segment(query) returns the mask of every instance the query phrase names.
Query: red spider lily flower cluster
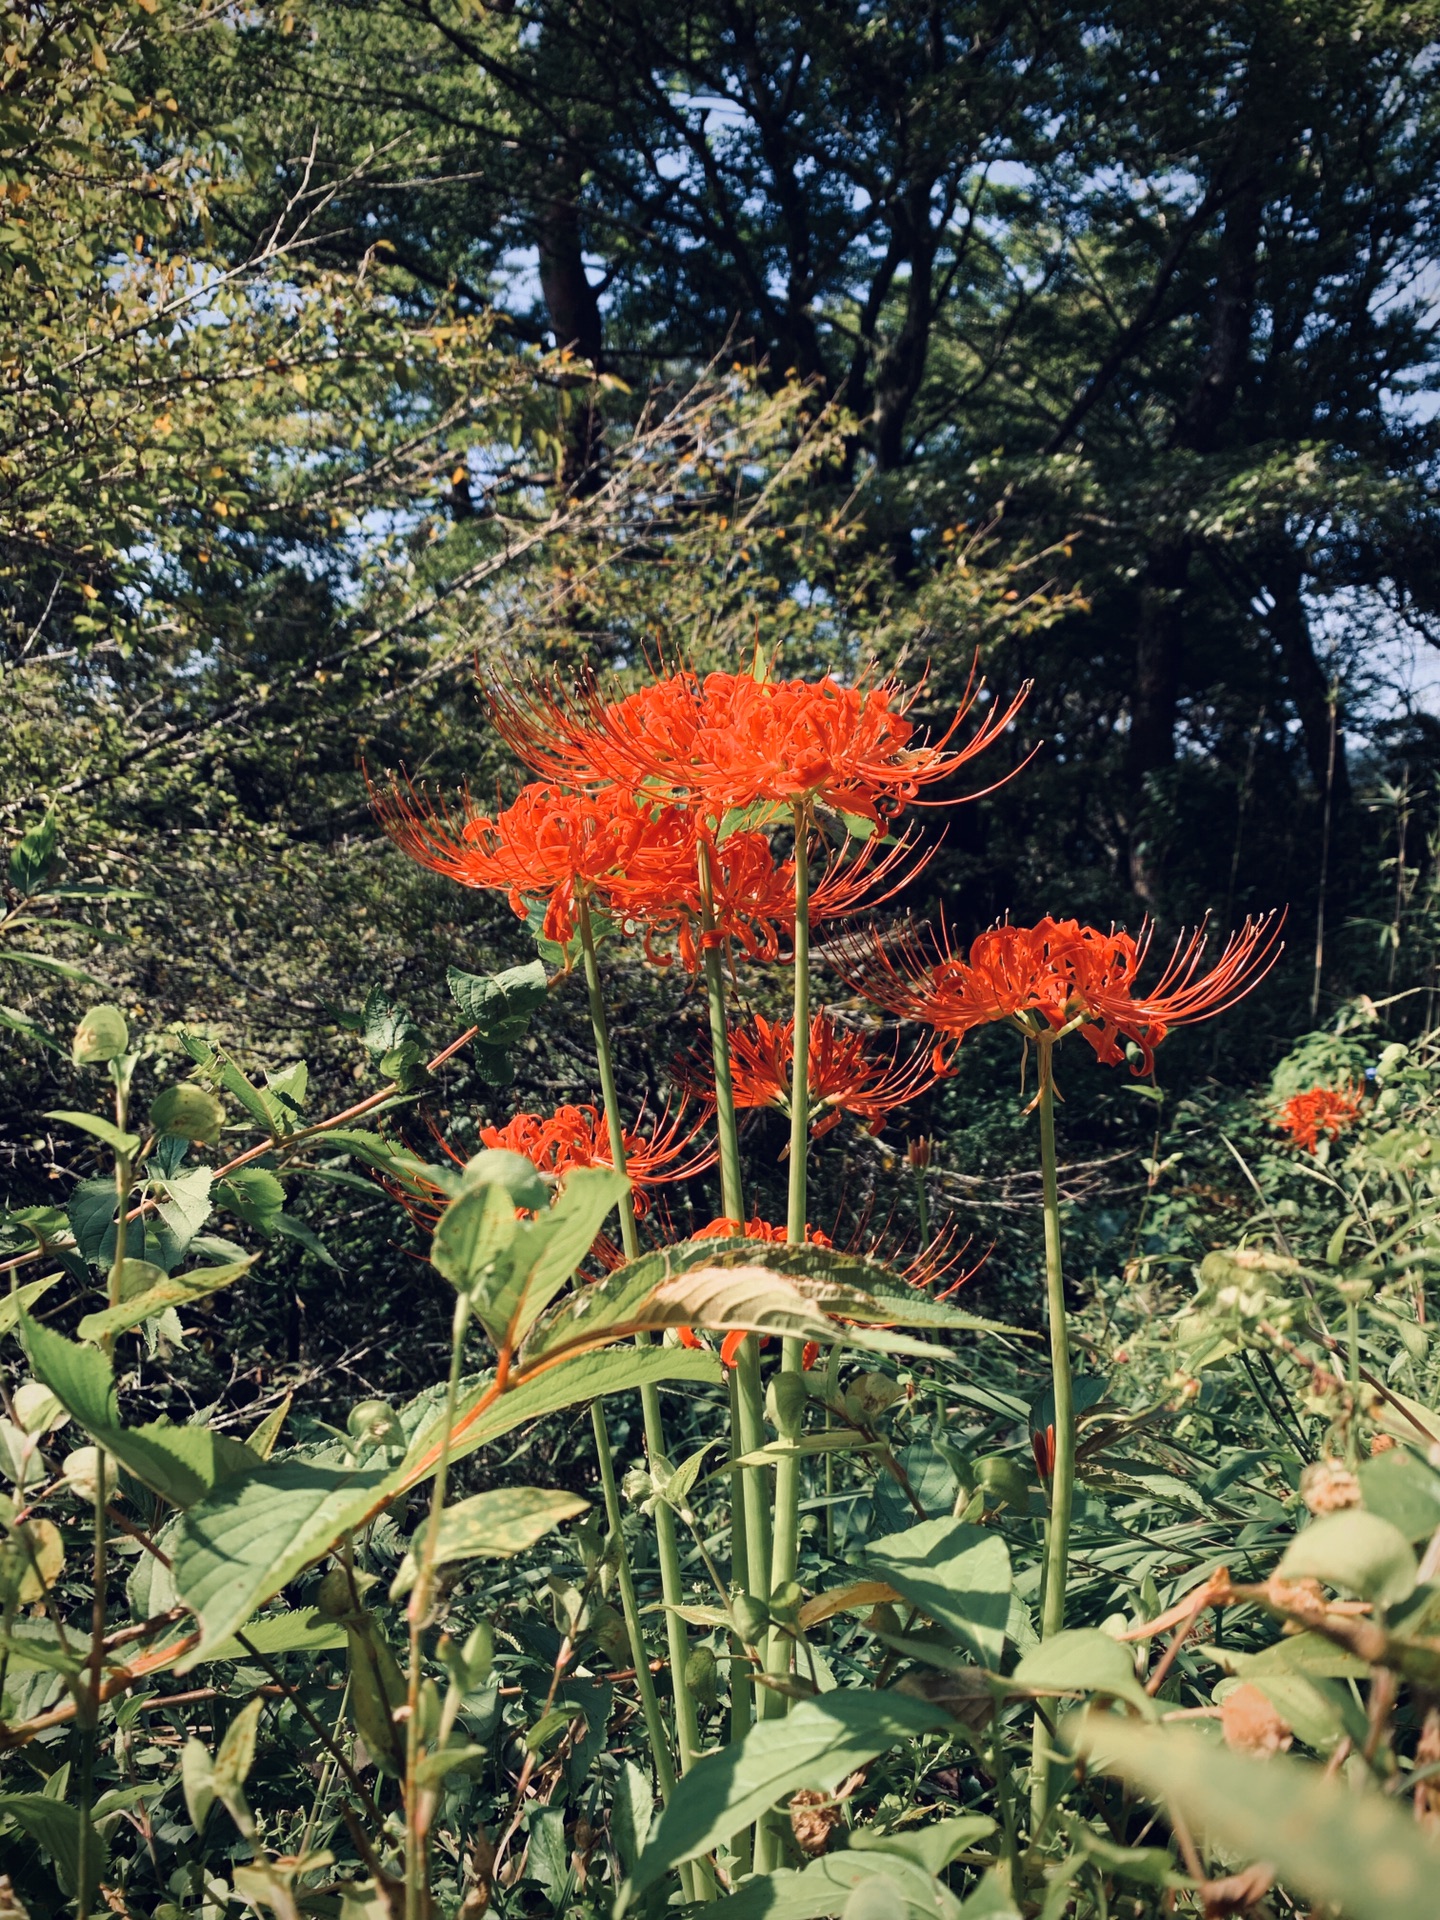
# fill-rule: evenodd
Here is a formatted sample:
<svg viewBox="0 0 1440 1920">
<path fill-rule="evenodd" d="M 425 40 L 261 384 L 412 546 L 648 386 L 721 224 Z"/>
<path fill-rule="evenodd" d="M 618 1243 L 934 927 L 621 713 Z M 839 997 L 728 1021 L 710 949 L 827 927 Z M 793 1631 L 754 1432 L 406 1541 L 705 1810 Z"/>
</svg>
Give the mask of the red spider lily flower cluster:
<svg viewBox="0 0 1440 1920">
<path fill-rule="evenodd" d="M 865 1124 L 872 1135 L 880 1133 L 891 1111 L 909 1104 L 932 1086 L 939 1075 L 925 1048 L 902 1060 L 897 1040 L 887 1059 L 873 1054 L 863 1032 L 840 1025 L 823 1009 L 811 1017 L 809 1037 L 808 1082 L 812 1137 L 818 1138 L 833 1128 L 847 1111 Z M 737 1109 L 772 1107 L 789 1112 L 794 1052 L 794 1020 L 770 1021 L 757 1015 L 749 1026 L 729 1030 L 732 1086 Z M 707 1064 L 693 1055 L 679 1067 L 682 1082 L 693 1095 L 714 1097 Z"/>
<path fill-rule="evenodd" d="M 702 946 L 738 944 L 753 961 L 780 960 L 782 935 L 794 935 L 795 862 L 776 859 L 765 834 L 741 830 L 718 840 L 699 817 L 676 807 L 637 803 L 633 793 L 619 788 L 573 793 L 543 782 L 526 786 L 512 805 L 490 816 L 475 810 L 467 795 L 456 807 L 416 783 L 396 779 L 385 787 L 369 782 L 372 805 L 382 828 L 410 859 L 466 887 L 504 892 L 518 917 L 527 918 L 531 902 L 543 905 L 543 936 L 564 946 L 576 935 L 578 896 L 583 889 L 631 931 L 643 931 L 648 958 L 668 965 L 657 945 L 672 941 L 687 972 L 698 972 Z M 872 838 L 853 856 L 834 852 L 813 877 L 810 922 L 817 926 L 881 903 L 925 863 L 901 870 L 910 845 L 900 841 L 877 853 L 880 843 Z M 713 927 L 704 933 L 700 873 L 702 844 L 709 865 Z"/>
<path fill-rule="evenodd" d="M 498 730 L 520 759 L 542 778 L 588 787 L 644 785 L 655 797 L 714 817 L 763 801 L 785 806 L 809 802 L 874 821 L 895 817 L 928 786 L 947 778 L 1006 731 L 1028 694 L 1028 684 L 1006 707 L 987 714 L 971 740 L 953 749 L 950 742 L 980 696 L 974 678 L 950 724 L 936 741 L 920 741 L 908 712 L 918 694 L 889 681 L 844 685 L 828 674 L 818 681 L 761 679 L 750 673 L 696 673 L 684 668 L 622 698 L 605 700 L 593 682 L 568 695 L 545 683 L 490 690 L 491 711 Z"/>
<path fill-rule="evenodd" d="M 482 1145 L 521 1153 L 541 1172 L 563 1181 L 564 1174 L 577 1168 L 612 1168 L 614 1163 L 605 1116 L 595 1105 L 562 1105 L 547 1117 L 521 1112 L 504 1125 L 480 1128 Z M 642 1217 L 648 1206 L 645 1187 L 690 1177 L 713 1167 L 718 1153 L 713 1143 L 693 1150 L 702 1122 L 686 1130 L 680 1112 L 662 1114 L 648 1132 L 622 1129 L 627 1174 L 632 1182 L 636 1215 Z"/>
<path fill-rule="evenodd" d="M 640 844 L 625 870 L 608 877 L 599 888 L 605 903 L 627 929 L 642 929 L 647 958 L 666 966 L 671 956 L 658 950 L 671 941 L 686 972 L 698 973 L 703 948 L 738 945 L 752 961 L 775 962 L 785 958 L 781 940 L 794 938 L 796 861 L 777 860 L 764 833 L 741 829 L 718 841 L 695 817 L 669 809 L 667 819 L 684 822 L 684 830 L 663 840 L 657 831 Z M 885 847 L 874 837 L 852 855 L 837 850 L 810 876 L 809 921 L 814 928 L 878 905 L 918 873 L 930 855 L 904 865 L 911 846 L 904 839 Z M 711 927 L 707 932 L 699 869 L 702 847 L 708 865 Z"/>
<path fill-rule="evenodd" d="M 1363 1100 L 1362 1090 L 1353 1086 L 1331 1087 L 1318 1086 L 1292 1096 L 1280 1108 L 1275 1124 L 1290 1136 L 1295 1145 L 1312 1153 L 1316 1153 L 1322 1133 L 1334 1140 L 1355 1121 L 1361 1111 Z"/>
<path fill-rule="evenodd" d="M 1153 1071 L 1154 1051 L 1172 1029 L 1207 1018 L 1232 1006 L 1261 980 L 1281 953 L 1280 916 L 1273 914 L 1247 920 L 1229 939 L 1214 966 L 1202 971 L 1207 938 L 1204 926 L 1179 938 L 1155 985 L 1141 990 L 1138 977 L 1151 943 L 1148 926 L 1138 936 L 1046 917 L 1030 928 L 1001 924 L 976 938 L 965 955 L 952 947 L 944 928 L 933 942 L 908 934 L 890 945 L 873 938 L 843 950 L 838 959 L 851 984 L 888 1012 L 926 1024 L 955 1043 L 979 1026 L 1007 1021 L 1030 1035 L 1048 1026 L 1053 1033 L 1079 1029 L 1103 1064 L 1119 1064 L 1127 1041 L 1139 1049 L 1135 1072 Z M 935 1052 L 937 1068 L 946 1058 L 943 1042 Z"/>
</svg>

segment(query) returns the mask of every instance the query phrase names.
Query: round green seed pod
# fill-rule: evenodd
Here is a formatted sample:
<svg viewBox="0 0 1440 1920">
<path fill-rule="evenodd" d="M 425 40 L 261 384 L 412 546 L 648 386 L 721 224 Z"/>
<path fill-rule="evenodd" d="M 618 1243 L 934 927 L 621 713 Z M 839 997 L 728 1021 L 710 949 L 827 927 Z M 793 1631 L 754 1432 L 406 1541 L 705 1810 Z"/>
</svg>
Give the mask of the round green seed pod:
<svg viewBox="0 0 1440 1920">
<path fill-rule="evenodd" d="M 179 1136 L 198 1144 L 213 1145 L 218 1141 L 226 1112 L 217 1097 L 193 1082 L 183 1082 L 166 1088 L 157 1096 L 150 1108 L 150 1122 L 156 1133 Z"/>
</svg>

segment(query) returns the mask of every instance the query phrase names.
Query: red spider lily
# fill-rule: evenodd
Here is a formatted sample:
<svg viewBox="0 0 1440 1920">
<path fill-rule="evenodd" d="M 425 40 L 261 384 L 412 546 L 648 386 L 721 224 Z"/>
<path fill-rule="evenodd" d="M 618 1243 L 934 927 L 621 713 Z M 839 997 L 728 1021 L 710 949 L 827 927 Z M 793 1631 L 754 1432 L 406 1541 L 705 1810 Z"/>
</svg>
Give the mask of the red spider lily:
<svg viewBox="0 0 1440 1920">
<path fill-rule="evenodd" d="M 792 939 L 795 919 L 795 861 L 777 861 L 765 833 L 748 830 L 734 832 L 718 843 L 707 833 L 703 841 L 710 879 L 712 930 L 704 933 L 699 859 L 702 839 L 693 818 L 670 809 L 663 830 L 658 826 L 638 845 L 626 871 L 605 879 L 602 889 L 606 903 L 626 927 L 642 926 L 647 956 L 657 964 L 668 965 L 671 956 L 656 949 L 671 939 L 684 969 L 698 973 L 704 947 L 736 944 L 755 962 L 782 960 L 782 936 Z M 913 878 L 932 856 L 927 852 L 905 867 L 911 844 L 904 840 L 885 846 L 875 835 L 854 853 L 836 849 L 812 874 L 809 907 L 810 925 L 818 926 L 882 903 Z M 673 823 L 684 820 L 689 831 L 677 832 Z"/>
<path fill-rule="evenodd" d="M 1201 973 L 1207 934 L 1204 926 L 1180 937 L 1155 987 L 1141 991 L 1136 980 L 1151 943 L 1148 924 L 1135 936 L 1046 917 L 1029 929 L 1003 924 L 977 937 L 965 957 L 951 946 L 944 927 L 932 944 L 908 933 L 888 947 L 877 938 L 841 949 L 836 958 L 850 983 L 888 1012 L 925 1023 L 956 1042 L 975 1027 L 1007 1020 L 1031 1037 L 1045 1024 L 1054 1032 L 1080 1030 L 1103 1064 L 1117 1064 L 1124 1057 L 1121 1041 L 1132 1041 L 1141 1053 L 1135 1072 L 1153 1071 L 1154 1051 L 1170 1030 L 1226 1010 L 1258 984 L 1279 956 L 1282 915 L 1271 914 L 1248 920 L 1230 936 L 1215 966 Z M 937 1067 L 945 1058 L 943 1046 L 934 1051 Z"/>
<path fill-rule="evenodd" d="M 543 682 L 489 690 L 495 727 L 524 762 L 545 778 L 582 786 L 644 784 L 661 798 L 714 814 L 764 801 L 787 806 L 808 801 L 873 820 L 896 817 L 926 787 L 946 778 L 1004 733 L 1029 693 L 1028 683 L 1008 706 L 987 715 L 970 741 L 955 749 L 948 744 L 979 698 L 980 686 L 973 678 L 951 723 L 935 742 L 919 742 L 908 712 L 918 694 L 890 681 L 845 686 L 828 674 L 818 681 L 758 679 L 749 673 L 698 674 L 683 668 L 619 699 L 605 700 L 593 680 L 570 696 Z"/>
<path fill-rule="evenodd" d="M 939 1072 L 924 1048 L 902 1060 L 897 1039 L 887 1060 L 871 1054 L 865 1034 L 837 1024 L 823 1009 L 811 1018 L 808 1063 L 808 1080 L 812 1136 L 817 1138 L 838 1124 L 844 1112 L 853 1113 L 873 1135 L 880 1133 L 890 1112 L 913 1101 L 934 1084 Z M 789 1112 L 794 1041 L 794 1020 L 771 1022 L 757 1015 L 751 1026 L 729 1030 L 732 1082 L 737 1109 L 772 1107 Z M 702 1097 L 708 1092 L 707 1067 L 697 1055 L 682 1063 L 684 1084 Z"/>
<path fill-rule="evenodd" d="M 1362 1108 L 1363 1094 L 1361 1089 L 1353 1086 L 1334 1088 L 1317 1086 L 1307 1091 L 1291 1096 L 1283 1105 L 1275 1121 L 1278 1127 L 1289 1134 L 1294 1144 L 1312 1153 L 1316 1153 L 1322 1132 L 1333 1140 L 1356 1120 Z"/>
<path fill-rule="evenodd" d="M 549 1117 L 520 1112 L 502 1127 L 481 1127 L 480 1138 L 485 1147 L 507 1149 L 525 1156 L 543 1173 L 559 1178 L 577 1167 L 611 1168 L 614 1164 L 605 1115 L 596 1106 L 561 1105 Z M 672 1115 L 666 1110 L 648 1131 L 622 1130 L 627 1174 L 633 1184 L 636 1215 L 642 1217 L 649 1204 L 644 1187 L 691 1177 L 715 1165 L 717 1150 L 713 1144 L 690 1153 L 703 1121 L 684 1131 L 681 1110 Z"/>
<path fill-rule="evenodd" d="M 642 859 L 647 842 L 674 834 L 677 822 L 663 809 L 643 809 L 626 790 L 573 795 L 539 782 L 525 787 L 512 805 L 492 816 L 479 813 L 466 793 L 457 808 L 412 782 L 396 779 L 386 789 L 368 781 L 371 802 L 381 826 L 400 849 L 415 861 L 465 886 L 506 892 L 517 917 L 526 918 L 529 901 L 545 901 L 544 936 L 563 944 L 575 935 L 577 888 L 599 889 L 607 879 Z"/>
</svg>

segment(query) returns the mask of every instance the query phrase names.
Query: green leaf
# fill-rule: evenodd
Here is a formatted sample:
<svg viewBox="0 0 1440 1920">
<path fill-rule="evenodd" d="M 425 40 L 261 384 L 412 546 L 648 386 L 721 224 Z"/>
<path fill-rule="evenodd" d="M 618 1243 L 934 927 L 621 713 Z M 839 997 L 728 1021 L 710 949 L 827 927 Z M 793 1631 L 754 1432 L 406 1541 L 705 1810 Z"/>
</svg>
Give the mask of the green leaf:
<svg viewBox="0 0 1440 1920">
<path fill-rule="evenodd" d="M 948 1519 L 924 1522 L 866 1546 L 864 1572 L 887 1583 L 928 1617 L 954 1634 L 983 1664 L 997 1669 L 1003 1652 L 1012 1583 L 1008 1550 L 999 1533 Z"/>
<path fill-rule="evenodd" d="M 757 1819 L 781 1799 L 801 1788 L 833 1792 L 846 1776 L 898 1742 L 945 1730 L 954 1724 L 945 1712 L 895 1692 L 839 1691 L 801 1702 L 785 1719 L 757 1722 L 741 1740 L 705 1756 L 680 1780 L 650 1836 L 627 1888 L 630 1895 L 640 1893 L 676 1866 L 714 1848 Z"/>
<path fill-rule="evenodd" d="M 99 1265 L 105 1240 L 115 1220 L 118 1198 L 115 1179 L 98 1178 L 79 1182 L 71 1194 L 66 1211 L 79 1253 L 91 1265 Z"/>
<path fill-rule="evenodd" d="M 300 1570 L 325 1552 L 395 1488 L 396 1474 L 383 1466 L 338 1466 L 293 1458 L 265 1464 L 254 1473 L 228 1482 L 187 1510 L 174 1539 L 172 1575 L 177 1594 L 202 1622 L 202 1642 L 176 1668 L 182 1672 L 209 1658 L 243 1626 L 257 1607 L 283 1589 Z"/>
<path fill-rule="evenodd" d="M 339 1621 L 321 1614 L 314 1606 L 259 1617 L 246 1622 L 240 1630 L 249 1646 L 243 1646 L 238 1635 L 214 1648 L 206 1658 L 213 1660 L 243 1661 L 251 1658 L 251 1649 L 268 1657 L 297 1652 L 315 1653 L 343 1648 L 347 1643 L 346 1629 Z"/>
<path fill-rule="evenodd" d="M 627 1875 L 633 1872 L 645 1843 L 651 1821 L 654 1801 L 651 1783 L 634 1763 L 627 1760 L 622 1764 L 614 1786 L 611 1810 L 611 1836 L 623 1870 Z"/>
<path fill-rule="evenodd" d="M 1248 1679 L 1272 1674 L 1294 1673 L 1316 1678 L 1362 1678 L 1369 1674 L 1370 1667 L 1356 1655 L 1312 1631 L 1281 1638 L 1258 1653 L 1246 1654 L 1230 1648 L 1215 1651 L 1225 1664 Z"/>
<path fill-rule="evenodd" d="M 284 1208 L 285 1192 L 280 1180 L 268 1169 L 253 1165 L 239 1168 L 215 1183 L 211 1196 L 215 1205 L 228 1211 L 263 1234 L 273 1231 L 277 1217 Z"/>
<path fill-rule="evenodd" d="M 1160 1710 L 1137 1679 L 1132 1652 L 1096 1627 L 1064 1630 L 1028 1651 L 1009 1677 L 1015 1685 L 1043 1693 L 1073 1693 L 1093 1691 L 1119 1698 L 1138 1708 L 1145 1718 L 1155 1718 Z"/>
<path fill-rule="evenodd" d="M 1276 1571 L 1281 1579 L 1317 1578 L 1387 1608 L 1406 1598 L 1415 1588 L 1418 1571 L 1416 1557 L 1404 1533 L 1382 1517 L 1358 1507 L 1323 1516 L 1310 1524 L 1290 1543 Z"/>
<path fill-rule="evenodd" d="M 224 1107 L 214 1095 L 191 1080 L 165 1087 L 152 1103 L 149 1116 L 152 1127 L 158 1135 L 171 1134 L 200 1144 L 213 1145 L 218 1142 L 225 1118 Z"/>
<path fill-rule="evenodd" d="M 123 1300 L 119 1305 L 86 1315 L 79 1323 L 77 1331 L 81 1339 L 98 1342 L 136 1326 L 168 1309 L 191 1305 L 231 1285 L 250 1270 L 258 1256 L 253 1255 L 227 1265 L 197 1268 L 187 1273 L 165 1277 L 136 1296 Z"/>
<path fill-rule="evenodd" d="M 20 950 L 0 951 L 0 962 L 23 965 L 55 973 L 78 984 L 102 987 L 106 984 L 82 968 L 49 955 Z"/>
<path fill-rule="evenodd" d="M 1362 1462 L 1358 1470 L 1364 1508 L 1394 1525 L 1411 1543 L 1430 1538 L 1440 1526 L 1440 1475 L 1404 1447 L 1397 1447 Z"/>
<path fill-rule="evenodd" d="M 548 979 L 543 963 L 539 959 L 489 976 L 473 975 L 452 967 L 446 972 L 450 991 L 465 1017 L 477 1028 L 474 1057 L 482 1078 L 493 1084 L 507 1084 L 514 1077 L 508 1053 L 525 1035 L 531 1016 L 547 1001 Z"/>
<path fill-rule="evenodd" d="M 173 1236 L 178 1258 L 184 1255 L 210 1215 L 213 1174 L 211 1168 L 201 1166 L 177 1172 L 165 1179 L 164 1188 L 167 1198 L 160 1201 L 158 1212 Z"/>
<path fill-rule="evenodd" d="M 53 861 L 56 844 L 56 831 L 52 815 L 47 812 L 39 821 L 30 826 L 11 849 L 8 862 L 8 883 L 16 892 L 29 897 L 42 890 Z"/>
<path fill-rule="evenodd" d="M 264 1697 L 257 1694 L 239 1712 L 228 1728 L 215 1757 L 211 1778 L 214 1790 L 239 1824 L 245 1821 L 247 1811 L 242 1789 L 254 1763 L 259 1720 L 265 1705 Z"/>
<path fill-rule="evenodd" d="M 1280 1754 L 1261 1760 L 1238 1755 L 1181 1729 L 1144 1727 L 1093 1714 L 1071 1722 L 1066 1735 L 1094 1768 L 1126 1778 L 1158 1805 L 1174 1807 L 1191 1826 L 1236 1859 L 1273 1861 L 1283 1882 L 1312 1903 L 1340 1909 L 1351 1920 L 1432 1920 L 1440 1849 L 1426 1839 L 1411 1816 L 1379 1791 L 1357 1792 L 1348 1780 L 1326 1778 L 1321 1767 Z"/>
<path fill-rule="evenodd" d="M 33 1371 L 92 1438 L 143 1483 L 178 1507 L 189 1506 L 228 1478 L 259 1465 L 254 1455 L 241 1443 L 199 1427 L 181 1427 L 161 1420 L 136 1429 L 120 1425 L 113 1371 L 108 1358 L 95 1347 L 75 1343 L 21 1315 L 22 1337 Z"/>
<path fill-rule="evenodd" d="M 881 1897 L 881 1905 L 863 1907 L 865 1920 L 963 1920 L 965 1910 L 960 1900 L 928 1872 L 897 1854 L 853 1850 L 823 1856 L 799 1871 L 783 1870 L 746 1879 L 736 1893 L 708 1907 L 688 1910 L 693 1915 L 714 1913 L 717 1920 L 826 1920 L 830 1916 L 854 1914 L 857 1889 Z"/>
<path fill-rule="evenodd" d="M 995 1821 L 986 1815 L 968 1814 L 943 1819 L 924 1827 L 902 1827 L 886 1833 L 867 1827 L 857 1828 L 851 1835 L 850 1848 L 900 1856 L 931 1875 L 938 1875 L 962 1853 L 995 1831 Z"/>
<path fill-rule="evenodd" d="M 14 1328 L 21 1314 L 59 1282 L 64 1276 L 58 1273 L 50 1275 L 17 1288 L 7 1295 L 0 1296 L 0 1336 L 7 1334 Z"/>
<path fill-rule="evenodd" d="M 435 1468 L 425 1460 L 440 1436 L 443 1409 L 423 1420 L 399 1466 L 344 1467 L 292 1458 L 264 1464 L 191 1507 L 177 1529 L 172 1557 L 176 1591 L 201 1620 L 203 1639 L 179 1670 L 203 1660 L 299 1572 L 400 1491 L 428 1480 Z M 474 1406 L 489 1389 L 489 1381 L 475 1383 L 461 1406 L 450 1457 L 453 1462 L 515 1428 L 576 1403 L 662 1381 L 718 1382 L 721 1371 L 713 1355 L 662 1348 L 629 1348 L 582 1357 L 551 1370 L 497 1398 L 478 1415 Z"/>
<path fill-rule="evenodd" d="M 899 1333 L 874 1297 L 823 1281 L 797 1280 L 756 1265 L 703 1267 L 657 1279 L 655 1268 L 642 1260 L 564 1304 L 557 1315 L 547 1320 L 534 1349 L 543 1353 L 607 1331 L 617 1335 L 684 1325 L 718 1330 L 743 1329 L 826 1343 L 842 1342 L 865 1350 L 935 1357 L 939 1350 Z M 884 1333 L 848 1324 L 858 1320 L 887 1323 Z"/>
<path fill-rule="evenodd" d="M 282 1212 L 271 1217 L 269 1223 L 272 1231 L 303 1246 L 325 1265 L 338 1271 L 338 1264 L 318 1236 L 306 1222 L 293 1215 Z"/>
<path fill-rule="evenodd" d="M 440 1524 L 437 1565 L 477 1558 L 509 1558 L 525 1550 L 558 1525 L 586 1510 L 591 1503 L 583 1497 L 562 1491 L 513 1486 L 480 1493 L 443 1510 Z"/>
<path fill-rule="evenodd" d="M 432 1238 L 431 1259 L 437 1270 L 461 1292 L 471 1295 L 480 1318 L 493 1339 L 503 1339 L 507 1319 L 503 1313 L 497 1318 L 492 1304 L 509 1277 L 509 1263 L 503 1258 L 519 1232 L 515 1204 L 506 1187 L 485 1183 L 451 1201 L 440 1218 Z"/>
<path fill-rule="evenodd" d="M 41 1793 L 0 1794 L 0 1818 L 21 1829 L 54 1863 L 62 1889 L 72 1895 L 78 1891 L 82 1817 L 79 1808 Z M 91 1827 L 88 1856 L 92 1863 L 88 1896 L 93 1899 L 105 1862 L 107 1850 L 104 1839 Z"/>
<path fill-rule="evenodd" d="M 0 1005 L 0 1027 L 19 1033 L 25 1037 L 63 1055 L 65 1048 L 55 1037 L 27 1016 L 8 1006 Z"/>
<path fill-rule="evenodd" d="M 191 1823 L 198 1835 L 204 1828 L 216 1796 L 213 1779 L 213 1764 L 207 1750 L 198 1738 L 190 1736 L 182 1750 L 180 1771 L 184 1799 Z"/>
<path fill-rule="evenodd" d="M 45 1118 L 65 1124 L 99 1139 L 121 1154 L 132 1157 L 142 1144 L 140 1136 L 121 1129 L 108 1119 L 84 1112 L 65 1110 L 52 1110 L 45 1113 Z"/>
</svg>

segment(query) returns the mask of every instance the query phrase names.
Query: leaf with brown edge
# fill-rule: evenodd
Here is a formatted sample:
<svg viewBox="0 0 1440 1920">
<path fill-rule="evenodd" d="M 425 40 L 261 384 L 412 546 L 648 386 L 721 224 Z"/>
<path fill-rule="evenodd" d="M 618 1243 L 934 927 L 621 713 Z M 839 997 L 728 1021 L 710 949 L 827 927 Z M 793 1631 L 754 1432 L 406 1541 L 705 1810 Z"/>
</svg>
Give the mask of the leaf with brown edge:
<svg viewBox="0 0 1440 1920">
<path fill-rule="evenodd" d="M 898 1591 L 883 1581 L 863 1580 L 818 1595 L 803 1605 L 798 1616 L 800 1626 L 807 1630 L 843 1612 L 865 1610 L 881 1604 L 901 1602 L 902 1597 Z"/>
</svg>

